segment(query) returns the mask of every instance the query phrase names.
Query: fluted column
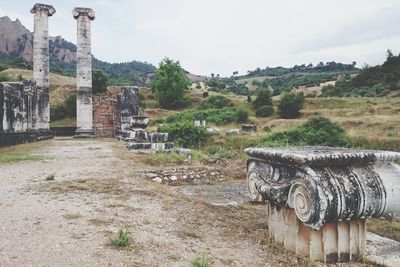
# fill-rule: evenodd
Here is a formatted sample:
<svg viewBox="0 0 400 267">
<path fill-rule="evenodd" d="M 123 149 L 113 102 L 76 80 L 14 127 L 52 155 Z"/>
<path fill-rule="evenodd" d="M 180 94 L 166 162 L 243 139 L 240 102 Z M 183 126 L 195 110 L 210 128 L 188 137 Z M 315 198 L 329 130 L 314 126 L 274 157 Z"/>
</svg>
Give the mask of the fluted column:
<svg viewBox="0 0 400 267">
<path fill-rule="evenodd" d="M 35 4 L 30 11 L 34 15 L 33 62 L 33 79 L 36 83 L 37 87 L 37 91 L 35 95 L 33 110 L 32 129 L 49 131 L 50 114 L 49 95 L 49 48 L 48 25 L 48 18 L 57 12 L 53 6 L 44 4 Z"/>
<path fill-rule="evenodd" d="M 92 67 L 91 44 L 91 35 L 90 22 L 96 18 L 93 9 L 78 7 L 73 10 L 73 16 L 77 21 L 77 67 L 76 72 L 77 94 L 77 126 L 76 135 L 77 137 L 92 136 L 94 135 L 93 126 L 92 96 Z"/>
</svg>

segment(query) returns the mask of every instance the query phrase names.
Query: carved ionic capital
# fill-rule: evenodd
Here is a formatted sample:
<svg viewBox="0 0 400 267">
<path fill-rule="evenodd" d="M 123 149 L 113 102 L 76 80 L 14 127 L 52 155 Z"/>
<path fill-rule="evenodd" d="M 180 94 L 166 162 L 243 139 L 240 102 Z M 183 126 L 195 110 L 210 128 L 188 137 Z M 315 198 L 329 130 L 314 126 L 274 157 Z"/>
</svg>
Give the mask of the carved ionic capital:
<svg viewBox="0 0 400 267">
<path fill-rule="evenodd" d="M 74 18 L 76 19 L 80 16 L 89 16 L 87 17 L 91 20 L 94 20 L 95 18 L 95 13 L 91 8 L 77 7 L 73 9 L 72 13 Z"/>
<path fill-rule="evenodd" d="M 56 9 L 53 6 L 45 4 L 36 3 L 30 11 L 33 14 L 35 14 L 39 12 L 44 12 L 49 16 L 51 16 L 56 13 Z"/>
</svg>

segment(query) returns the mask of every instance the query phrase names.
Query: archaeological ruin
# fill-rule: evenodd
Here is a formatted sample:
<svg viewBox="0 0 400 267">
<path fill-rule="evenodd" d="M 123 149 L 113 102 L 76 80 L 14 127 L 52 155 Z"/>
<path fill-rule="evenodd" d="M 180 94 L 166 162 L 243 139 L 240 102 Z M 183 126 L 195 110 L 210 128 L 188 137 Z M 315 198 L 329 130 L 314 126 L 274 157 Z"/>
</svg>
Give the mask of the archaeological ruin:
<svg viewBox="0 0 400 267">
<path fill-rule="evenodd" d="M 268 210 L 268 224 L 269 237 L 277 242 L 282 243 L 285 249 L 293 251 L 298 255 L 326 263 L 347 262 L 363 256 L 366 245 L 366 218 L 392 218 L 400 214 L 400 166 L 394 162 L 400 160 L 400 153 L 394 152 L 369 150 L 359 151 L 341 148 L 323 147 L 294 147 L 292 148 L 247 148 L 247 188 L 252 201 L 265 203 Z M 76 7 L 72 13 L 77 22 L 77 47 L 76 70 L 77 111 L 75 137 L 115 137 L 122 141 L 129 150 L 145 152 L 161 151 L 191 155 L 189 150 L 175 148 L 175 144 L 168 141 L 168 133 L 151 132 L 147 129 L 150 122 L 148 117 L 141 114 L 139 106 L 139 88 L 135 86 L 116 87 L 113 93 L 109 92 L 102 96 L 92 96 L 91 22 L 96 18 L 92 8 Z M 33 79 L 20 82 L 0 82 L 0 146 L 12 145 L 52 138 L 53 134 L 50 129 L 49 52 L 48 18 L 55 14 L 56 10 L 52 5 L 35 4 L 31 11 L 34 17 Z M 242 133 L 252 134 L 257 132 L 257 126 L 253 124 L 241 124 Z M 229 129 L 225 135 L 240 135 L 240 129 Z M 195 127 L 207 127 L 206 121 L 195 120 Z M 208 132 L 218 134 L 219 130 L 210 128 Z M 174 171 L 173 180 L 177 179 Z"/>
<path fill-rule="evenodd" d="M 77 21 L 77 43 L 76 74 L 77 96 L 77 124 L 76 137 L 83 137 L 94 136 L 93 125 L 92 100 L 92 66 L 91 43 L 91 33 L 90 22 L 96 18 L 93 9 L 78 7 L 73 10 L 73 16 Z"/>
<path fill-rule="evenodd" d="M 276 241 L 283 244 L 286 249 L 294 251 L 299 255 L 311 257 L 311 259 L 328 263 L 350 261 L 358 258 L 365 253 L 366 239 L 366 218 L 373 218 L 382 217 L 391 218 L 400 213 L 400 189 L 398 182 L 400 175 L 400 166 L 393 162 L 400 159 L 400 153 L 383 151 L 355 151 L 348 149 L 325 147 L 300 147 L 296 148 L 247 148 L 246 152 L 250 158 L 247 162 L 247 186 L 253 200 L 260 201 L 268 201 L 269 205 L 268 209 L 269 213 L 268 226 L 270 237 Z"/>
<path fill-rule="evenodd" d="M 52 16 L 56 11 L 54 7 L 50 5 L 40 4 L 35 4 L 31 10 L 34 15 L 34 39 L 33 62 L 33 81 L 24 81 L 20 83 L 10 83 L 4 82 L 0 83 L 0 146 L 11 145 L 21 143 L 30 142 L 43 139 L 51 138 L 52 134 L 49 127 L 50 117 L 49 90 L 49 52 L 48 17 Z"/>
</svg>

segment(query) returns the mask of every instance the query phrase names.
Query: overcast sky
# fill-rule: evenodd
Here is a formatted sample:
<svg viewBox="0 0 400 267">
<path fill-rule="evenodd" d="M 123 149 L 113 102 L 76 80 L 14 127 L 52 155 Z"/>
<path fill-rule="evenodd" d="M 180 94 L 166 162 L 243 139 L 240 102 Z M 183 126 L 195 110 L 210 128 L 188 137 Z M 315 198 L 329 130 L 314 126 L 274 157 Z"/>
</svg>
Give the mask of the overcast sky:
<svg viewBox="0 0 400 267">
<path fill-rule="evenodd" d="M 50 19 L 50 36 L 60 35 L 69 41 L 76 43 L 76 22 L 72 17 L 71 11 L 76 6 L 92 7 L 96 13 L 96 18 L 92 23 L 92 53 L 99 59 L 110 62 L 122 62 L 134 60 L 146 61 L 156 65 L 166 56 L 180 61 L 183 67 L 192 73 L 207 75 L 212 74 L 231 75 L 233 71 L 245 72 L 259 67 L 274 66 L 292 66 L 297 64 L 333 61 L 347 63 L 354 61 L 360 66 L 366 63 L 370 65 L 381 64 L 385 58 L 385 52 L 389 47 L 397 55 L 400 49 L 400 0 L 332 0 L 328 1 L 312 0 L 111 0 L 76 1 L 72 0 L 48 0 L 43 3 L 52 4 L 58 12 Z M 28 29 L 33 30 L 33 15 L 28 12 L 36 1 L 20 0 L 0 0 L 0 16 L 8 15 L 14 21 L 17 17 Z"/>
</svg>

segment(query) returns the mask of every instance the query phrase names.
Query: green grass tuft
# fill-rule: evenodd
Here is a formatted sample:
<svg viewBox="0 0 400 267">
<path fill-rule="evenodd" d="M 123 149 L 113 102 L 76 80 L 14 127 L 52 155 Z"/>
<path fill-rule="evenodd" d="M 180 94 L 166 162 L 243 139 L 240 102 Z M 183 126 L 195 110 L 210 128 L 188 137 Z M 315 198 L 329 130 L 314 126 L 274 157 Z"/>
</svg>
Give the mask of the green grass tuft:
<svg viewBox="0 0 400 267">
<path fill-rule="evenodd" d="M 208 252 L 202 252 L 195 256 L 191 261 L 191 263 L 192 267 L 209 267 L 211 264 L 211 254 Z"/>
<path fill-rule="evenodd" d="M 127 229 L 119 229 L 115 237 L 109 239 L 114 246 L 119 247 L 128 247 L 131 243 L 131 238 L 129 233 Z"/>
</svg>

